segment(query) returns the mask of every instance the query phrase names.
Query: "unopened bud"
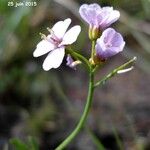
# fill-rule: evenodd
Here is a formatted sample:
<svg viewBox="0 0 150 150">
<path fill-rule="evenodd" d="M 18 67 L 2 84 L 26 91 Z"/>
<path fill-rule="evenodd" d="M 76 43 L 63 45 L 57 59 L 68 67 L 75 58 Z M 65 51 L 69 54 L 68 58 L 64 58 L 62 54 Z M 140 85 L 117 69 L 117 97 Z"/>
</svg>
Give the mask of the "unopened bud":
<svg viewBox="0 0 150 150">
<path fill-rule="evenodd" d="M 66 65 L 76 70 L 76 66 L 82 63 L 80 60 L 76 60 L 76 61 L 73 60 L 70 54 L 68 54 L 67 59 L 67 61 Z"/>
</svg>

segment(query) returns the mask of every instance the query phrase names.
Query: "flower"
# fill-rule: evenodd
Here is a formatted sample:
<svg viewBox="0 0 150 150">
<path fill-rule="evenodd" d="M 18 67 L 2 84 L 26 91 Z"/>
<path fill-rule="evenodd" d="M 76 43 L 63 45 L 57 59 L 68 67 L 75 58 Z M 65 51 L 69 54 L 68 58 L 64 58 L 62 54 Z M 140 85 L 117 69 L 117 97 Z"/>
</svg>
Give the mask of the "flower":
<svg viewBox="0 0 150 150">
<path fill-rule="evenodd" d="M 35 57 L 38 57 L 45 54 L 49 52 L 49 53 L 45 60 L 44 59 L 43 68 L 46 71 L 50 70 L 52 68 L 58 68 L 61 64 L 63 60 L 65 53 L 65 48 L 66 46 L 71 44 L 75 42 L 76 41 L 79 34 L 81 30 L 81 27 L 78 25 L 77 25 L 73 27 L 69 30 L 67 32 L 67 29 L 69 26 L 71 22 L 71 19 L 69 18 L 62 21 L 60 21 L 55 24 L 52 28 L 53 29 L 48 29 L 50 33 L 48 36 L 42 35 L 43 40 L 38 43 L 36 49 L 33 53 L 34 58 Z"/>
<path fill-rule="evenodd" d="M 101 8 L 98 4 L 94 3 L 89 5 L 88 4 L 84 4 L 79 8 L 79 12 L 81 16 L 90 26 L 90 28 L 99 28 L 100 30 L 104 29 L 108 27 L 113 23 L 117 21 L 119 19 L 120 15 L 119 11 L 115 10 L 113 10 L 113 7 L 105 7 Z"/>
<path fill-rule="evenodd" d="M 125 41 L 123 39 L 122 35 L 114 30 L 113 28 L 109 28 L 103 31 L 102 36 L 98 39 L 97 39 L 95 48 L 96 50 L 96 55 L 102 60 L 104 60 L 114 55 L 115 55 L 120 52 L 124 50 L 123 49 L 125 45 Z"/>
<path fill-rule="evenodd" d="M 79 64 L 81 64 L 81 61 L 78 60 L 74 61 L 69 53 L 66 60 L 67 60 L 67 61 L 66 65 L 70 67 L 71 68 L 76 70 L 76 66 Z"/>
</svg>

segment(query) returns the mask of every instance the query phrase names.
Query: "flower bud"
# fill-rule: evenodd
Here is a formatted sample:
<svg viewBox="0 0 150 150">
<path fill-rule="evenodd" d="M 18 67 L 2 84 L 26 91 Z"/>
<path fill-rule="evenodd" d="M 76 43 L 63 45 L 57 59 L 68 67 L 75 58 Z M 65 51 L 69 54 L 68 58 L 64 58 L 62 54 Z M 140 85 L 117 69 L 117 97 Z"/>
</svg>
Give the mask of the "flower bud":
<svg viewBox="0 0 150 150">
<path fill-rule="evenodd" d="M 76 66 L 82 63 L 82 62 L 78 60 L 74 61 L 69 53 L 66 60 L 67 60 L 67 61 L 66 65 L 70 67 L 71 68 L 76 70 Z"/>
</svg>

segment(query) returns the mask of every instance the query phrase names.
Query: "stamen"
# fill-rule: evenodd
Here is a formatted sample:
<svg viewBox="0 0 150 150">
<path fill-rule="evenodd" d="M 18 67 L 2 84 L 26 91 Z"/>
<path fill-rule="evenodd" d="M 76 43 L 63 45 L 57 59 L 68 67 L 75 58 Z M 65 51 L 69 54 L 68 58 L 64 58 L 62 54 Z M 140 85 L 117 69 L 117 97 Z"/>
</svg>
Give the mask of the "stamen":
<svg viewBox="0 0 150 150">
<path fill-rule="evenodd" d="M 53 30 L 51 28 L 47 27 L 47 29 L 53 37 L 56 37 Z"/>
<path fill-rule="evenodd" d="M 39 33 L 41 37 L 41 39 L 47 40 L 47 38 L 45 34 Z"/>
<path fill-rule="evenodd" d="M 56 41 L 60 41 L 59 40 L 55 34 L 53 30 L 48 27 L 47 28 L 47 29 L 50 33 L 52 36 L 52 40 Z"/>
<path fill-rule="evenodd" d="M 54 31 L 48 27 L 47 26 L 47 30 L 52 34 L 54 33 Z"/>
</svg>

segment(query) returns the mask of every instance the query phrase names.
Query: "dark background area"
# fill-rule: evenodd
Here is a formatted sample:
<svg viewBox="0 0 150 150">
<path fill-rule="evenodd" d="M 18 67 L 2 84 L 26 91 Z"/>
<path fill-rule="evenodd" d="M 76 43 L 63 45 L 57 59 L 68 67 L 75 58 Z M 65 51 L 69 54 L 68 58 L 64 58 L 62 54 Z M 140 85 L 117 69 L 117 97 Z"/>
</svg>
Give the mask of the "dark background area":
<svg viewBox="0 0 150 150">
<path fill-rule="evenodd" d="M 6 150 L 10 138 L 17 137 L 25 142 L 28 136 L 36 137 L 41 150 L 53 150 L 74 128 L 83 110 L 87 94 L 88 84 L 88 76 L 83 66 L 78 66 L 76 71 L 70 68 L 65 65 L 65 58 L 62 66 L 57 69 L 46 72 L 42 69 L 42 63 L 45 57 L 33 58 L 33 53 L 37 44 L 41 39 L 38 32 L 48 34 L 46 27 L 52 27 L 55 22 L 69 18 L 73 19 L 71 26 L 78 24 L 83 28 L 77 41 L 73 46 L 79 52 L 89 57 L 91 45 L 88 38 L 88 27 L 79 16 L 78 10 L 81 4 L 97 2 L 102 6 L 112 6 L 116 9 L 120 10 L 121 16 L 118 22 L 112 25 L 115 29 L 123 34 L 126 44 L 124 51 L 120 54 L 114 57 L 107 62 L 98 73 L 96 78 L 99 79 L 116 67 L 127 61 L 134 56 L 138 57 L 134 70 L 128 73 L 117 76 L 113 78 L 102 87 L 98 88 L 95 92 L 93 104 L 88 118 L 87 125 L 69 146 L 67 149 L 74 150 L 98 150 L 95 138 L 104 145 L 107 150 L 119 150 L 119 142 L 125 150 L 146 150 L 150 149 L 150 105 L 149 101 L 150 97 L 150 68 L 150 0 L 99 0 L 95 1 L 85 0 L 31 0 L 38 3 L 36 7 L 8 7 L 8 0 L 0 0 L 0 92 L 0 150 Z M 10 145 L 8 149 L 12 149 Z"/>
</svg>

